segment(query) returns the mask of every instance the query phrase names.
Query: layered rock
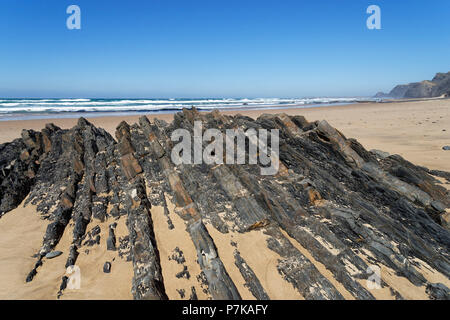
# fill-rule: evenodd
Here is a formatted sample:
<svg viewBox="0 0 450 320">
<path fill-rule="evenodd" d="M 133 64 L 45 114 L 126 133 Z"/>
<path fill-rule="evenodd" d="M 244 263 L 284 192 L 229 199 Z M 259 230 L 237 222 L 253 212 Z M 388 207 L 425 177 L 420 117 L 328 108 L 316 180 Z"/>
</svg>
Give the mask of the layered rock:
<svg viewBox="0 0 450 320">
<path fill-rule="evenodd" d="M 281 280 L 305 299 L 375 299 L 377 294 L 365 284 L 374 265 L 386 268 L 435 299 L 448 298 L 449 254 L 450 235 L 446 218 L 450 202 L 449 192 L 439 184 L 437 177 L 450 181 L 450 174 L 417 166 L 396 155 L 380 156 L 381 152 L 369 152 L 354 139 L 348 139 L 325 121 L 309 122 L 302 116 L 264 115 L 255 120 L 240 115 L 228 116 L 216 112 L 200 114 L 194 109 L 177 113 L 172 124 L 157 120 L 150 122 L 145 116 L 131 126 L 123 121 L 117 128 L 115 138 L 81 118 L 73 129 L 65 130 L 49 124 L 40 132 L 24 131 L 21 138 L 0 146 L 0 213 L 6 214 L 23 202 L 36 204 L 39 212 L 49 222 L 35 266 L 25 278 L 29 281 L 38 276 L 47 254 L 53 250 L 69 225 L 73 226 L 71 245 L 66 248 L 69 253 L 66 266 L 75 265 L 81 248 L 95 245 L 99 241 L 107 241 L 107 247 L 121 257 L 126 246 L 134 273 L 130 289 L 135 299 L 168 299 L 167 288 L 173 280 L 164 276 L 159 248 L 165 239 L 155 237 L 155 206 L 162 207 L 167 223 L 167 238 L 175 227 L 171 220 L 179 217 L 195 251 L 195 259 L 201 273 L 195 276 L 198 282 L 197 290 L 214 299 L 239 299 L 247 294 L 259 299 L 271 299 L 268 284 L 239 242 L 230 242 L 235 249 L 230 255 L 225 255 L 223 245 L 211 231 L 237 238 L 259 234 L 264 240 L 257 245 L 276 256 L 276 270 Z M 195 121 L 202 121 L 203 129 L 279 129 L 279 169 L 276 175 L 261 175 L 259 164 L 174 164 L 171 160 L 171 152 L 174 145 L 170 138 L 175 129 L 186 129 L 193 134 Z M 95 228 L 86 234 L 87 226 L 114 219 L 126 219 L 129 233 L 127 244 L 122 238 L 116 252 L 115 226 L 110 226 L 108 239 L 96 240 Z M 381 279 L 381 286 L 397 299 L 408 298 L 392 282 Z M 448 281 L 432 282 L 423 269 L 442 275 Z M 190 277 L 190 267 L 185 265 L 178 278 Z M 63 294 L 67 278 L 63 278 L 59 295 Z M 197 298 L 196 288 L 192 285 L 191 298 Z M 173 203 L 175 210 L 170 210 L 167 199 Z M 247 139 L 246 147 L 255 142 Z M 108 261 L 110 271 L 115 264 Z"/>
<path fill-rule="evenodd" d="M 443 96 L 450 97 L 450 72 L 446 73 L 437 73 L 431 81 L 427 80 L 407 84 L 399 85 L 395 87 L 387 94 L 381 93 L 377 93 L 376 97 L 382 97 L 405 98 L 425 98 L 438 97 Z"/>
</svg>

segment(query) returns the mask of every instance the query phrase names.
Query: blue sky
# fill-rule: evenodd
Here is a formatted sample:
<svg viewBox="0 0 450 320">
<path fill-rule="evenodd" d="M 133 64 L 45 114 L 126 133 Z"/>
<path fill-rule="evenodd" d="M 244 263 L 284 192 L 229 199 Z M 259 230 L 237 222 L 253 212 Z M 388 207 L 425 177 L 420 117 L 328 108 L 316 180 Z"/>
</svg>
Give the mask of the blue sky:
<svg viewBox="0 0 450 320">
<path fill-rule="evenodd" d="M 380 90 L 388 91 L 396 84 L 432 78 L 436 72 L 450 72 L 450 0 L 388 0 L 326 0 L 322 1 L 280 0 L 276 1 L 252 0 L 144 0 L 122 1 L 86 0 L 1 0 L 0 5 L 0 97 L 267 97 L 344 96 L 372 95 Z M 67 30 L 66 25 L 66 7 L 76 3 L 81 9 L 82 30 Z M 372 4 L 380 5 L 382 30 L 367 30 L 366 25 L 366 8 Z"/>
</svg>

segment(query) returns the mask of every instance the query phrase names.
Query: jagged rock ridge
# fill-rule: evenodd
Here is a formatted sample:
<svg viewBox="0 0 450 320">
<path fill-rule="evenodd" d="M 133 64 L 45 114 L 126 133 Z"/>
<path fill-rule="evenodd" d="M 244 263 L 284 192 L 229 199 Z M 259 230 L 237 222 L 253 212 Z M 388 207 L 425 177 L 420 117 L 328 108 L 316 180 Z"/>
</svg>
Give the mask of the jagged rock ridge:
<svg viewBox="0 0 450 320">
<path fill-rule="evenodd" d="M 446 73 L 437 73 L 431 81 L 427 80 L 422 81 L 408 84 L 398 85 L 395 87 L 387 94 L 381 92 L 377 93 L 375 97 L 381 97 L 404 98 L 428 98 L 444 96 L 449 97 L 450 95 L 450 72 Z"/>
<path fill-rule="evenodd" d="M 265 247 L 278 256 L 276 270 L 304 299 L 344 299 L 344 295 L 359 299 L 375 299 L 375 293 L 367 288 L 363 281 L 369 277 L 369 265 L 384 265 L 415 286 L 425 288 L 431 298 L 449 298 L 448 283 L 432 283 L 423 275 L 423 266 L 450 278 L 449 254 L 450 234 L 446 209 L 450 207 L 449 192 L 439 184 L 435 176 L 450 180 L 450 174 L 416 166 L 396 155 L 384 157 L 365 150 L 356 140 L 347 138 L 325 121 L 308 122 L 303 116 L 263 115 L 256 120 L 243 116 L 226 116 L 218 112 L 199 113 L 194 109 L 177 113 L 172 124 L 157 120 L 150 122 L 145 116 L 131 126 L 123 121 L 117 128 L 115 138 L 81 117 L 74 129 L 64 130 L 50 124 L 40 132 L 24 130 L 21 138 L 0 146 L 0 215 L 6 214 L 23 202 L 36 204 L 38 212 L 49 222 L 35 266 L 25 278 L 31 282 L 45 262 L 44 256 L 55 248 L 68 224 L 73 223 L 73 235 L 66 266 L 74 265 L 82 248 L 96 243 L 94 234 L 85 233 L 88 225 L 111 219 L 126 219 L 129 232 L 129 241 L 120 245 L 131 261 L 135 275 L 130 286 L 134 299 L 168 299 L 165 287 L 170 279 L 164 279 L 158 241 L 155 236 L 153 205 L 164 207 L 169 229 L 174 228 L 170 216 L 176 213 L 184 222 L 185 228 L 195 249 L 201 274 L 197 277 L 206 295 L 214 299 L 240 299 L 245 288 L 255 299 L 270 299 L 266 283 L 239 250 L 239 243 L 234 243 L 233 261 L 223 260 L 220 246 L 206 226 L 210 225 L 221 234 L 248 234 L 262 231 L 266 240 Z M 194 120 L 202 120 L 203 128 L 234 129 L 263 128 L 280 130 L 280 168 L 276 176 L 261 176 L 258 165 L 174 165 L 169 157 L 174 144 L 169 138 L 175 129 L 183 128 L 193 132 Z M 398 300 L 406 297 L 394 285 L 383 280 L 381 284 Z M 228 270 L 238 267 L 245 285 L 238 284 Z M 169 214 L 167 198 L 171 198 L 177 210 Z M 57 296 L 63 295 L 67 280 L 63 276 L 60 289 Z M 193 286 L 190 298 L 198 297 Z M 180 277 L 189 273 L 186 267 Z"/>
</svg>

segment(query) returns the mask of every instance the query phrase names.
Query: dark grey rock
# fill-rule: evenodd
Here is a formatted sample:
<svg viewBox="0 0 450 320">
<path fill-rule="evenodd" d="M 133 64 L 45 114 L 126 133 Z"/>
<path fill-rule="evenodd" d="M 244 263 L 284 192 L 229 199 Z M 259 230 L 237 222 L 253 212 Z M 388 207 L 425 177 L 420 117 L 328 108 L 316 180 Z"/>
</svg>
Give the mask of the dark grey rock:
<svg viewBox="0 0 450 320">
<path fill-rule="evenodd" d="M 114 217 L 118 217 L 120 216 L 120 212 L 118 206 L 116 205 L 114 205 L 111 210 L 110 213 L 111 216 Z"/>
<path fill-rule="evenodd" d="M 445 212 L 446 207 L 440 202 L 438 201 L 433 201 L 432 200 L 431 205 L 436 211 L 441 212 Z"/>
<path fill-rule="evenodd" d="M 107 239 L 107 250 L 115 251 L 116 249 L 116 239 L 114 231 L 115 226 L 114 224 L 114 227 L 112 226 L 109 227 L 109 235 Z"/>
<path fill-rule="evenodd" d="M 191 293 L 189 299 L 190 300 L 198 300 L 198 298 L 195 287 L 193 285 L 191 288 Z"/>
<path fill-rule="evenodd" d="M 97 225 L 86 234 L 83 238 L 86 239 L 83 243 L 83 245 L 90 246 L 99 245 L 100 243 L 101 236 L 100 235 L 101 230 L 100 226 Z"/>
<path fill-rule="evenodd" d="M 373 149 L 369 151 L 375 154 L 377 158 L 382 159 L 389 157 L 391 155 L 387 152 L 375 149 Z"/>
<path fill-rule="evenodd" d="M 70 246 L 69 255 L 67 259 L 65 267 L 67 268 L 67 267 L 75 265 L 75 263 L 79 254 L 78 251 L 77 246 L 73 244 Z"/>
<path fill-rule="evenodd" d="M 110 273 L 111 269 L 111 263 L 109 262 L 105 262 L 103 268 L 103 272 L 106 273 Z"/>
<path fill-rule="evenodd" d="M 116 241 L 116 238 L 114 237 L 108 237 L 107 240 L 107 250 L 114 251 L 116 250 L 116 244 L 115 246 Z"/>
<path fill-rule="evenodd" d="M 173 252 L 171 256 L 168 257 L 170 261 L 171 260 L 175 261 L 179 264 L 183 264 L 185 262 L 185 258 L 183 252 L 177 247 L 176 247 Z"/>
<path fill-rule="evenodd" d="M 180 296 L 180 297 L 182 300 L 185 296 L 185 289 L 176 289 L 176 290 Z"/>
<path fill-rule="evenodd" d="M 129 240 L 129 236 L 126 236 L 122 238 L 119 238 L 119 242 L 118 253 L 120 258 L 126 258 L 126 261 L 131 261 L 130 249 Z"/>
<path fill-rule="evenodd" d="M 51 259 L 59 256 L 63 253 L 60 251 L 52 251 L 48 253 L 44 256 L 48 259 Z"/>
<path fill-rule="evenodd" d="M 431 283 L 426 286 L 426 292 L 430 297 L 433 300 L 450 300 L 450 291 L 448 287 L 441 283 Z"/>
<path fill-rule="evenodd" d="M 241 299 L 240 295 L 226 270 L 216 251 L 214 243 L 201 220 L 191 224 L 188 229 L 197 251 L 197 260 L 201 267 L 209 284 L 209 289 L 214 299 Z"/>
<path fill-rule="evenodd" d="M 250 291 L 257 300 L 270 300 L 270 299 L 264 288 L 262 286 L 259 280 L 251 268 L 240 255 L 239 251 L 235 250 L 234 253 L 235 260 L 235 264 L 238 268 L 245 281 L 245 285 Z"/>
<path fill-rule="evenodd" d="M 126 192 L 131 201 L 127 201 L 125 205 L 128 211 L 127 225 L 130 233 L 129 238 L 130 251 L 135 271 L 132 284 L 132 293 L 135 299 L 140 300 L 152 299 L 157 300 L 168 300 L 167 295 L 165 291 L 160 262 L 156 246 L 153 224 L 149 210 L 151 206 L 146 196 L 144 182 L 140 179 L 128 182 Z"/>
<path fill-rule="evenodd" d="M 99 234 L 100 234 L 101 230 L 100 225 L 99 227 L 98 225 L 94 227 L 88 234 L 89 234 L 93 237 Z"/>
<path fill-rule="evenodd" d="M 183 270 L 179 272 L 175 275 L 178 278 L 183 278 L 190 279 L 190 274 L 188 270 L 187 266 L 183 266 Z"/>
</svg>

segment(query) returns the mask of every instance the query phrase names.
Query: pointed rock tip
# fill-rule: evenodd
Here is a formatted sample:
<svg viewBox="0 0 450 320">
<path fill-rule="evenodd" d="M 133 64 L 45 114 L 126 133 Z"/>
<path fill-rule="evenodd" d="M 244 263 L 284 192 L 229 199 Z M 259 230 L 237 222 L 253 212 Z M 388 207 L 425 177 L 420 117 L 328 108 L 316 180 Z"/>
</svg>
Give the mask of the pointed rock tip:
<svg viewBox="0 0 450 320">
<path fill-rule="evenodd" d="M 121 121 L 117 127 L 116 128 L 115 135 L 118 141 L 120 142 L 121 138 L 125 135 L 129 135 L 130 128 L 129 124 L 125 121 Z"/>
<path fill-rule="evenodd" d="M 116 130 L 124 128 L 128 129 L 130 128 L 129 124 L 125 121 L 123 119 L 123 122 L 122 120 L 116 128 Z"/>
<path fill-rule="evenodd" d="M 48 123 L 45 125 L 45 129 L 49 130 L 49 131 L 53 132 L 61 130 L 61 128 L 57 126 L 53 123 Z"/>
<path fill-rule="evenodd" d="M 88 120 L 83 117 L 80 117 L 77 122 L 77 126 L 82 128 L 88 126 L 92 126 L 92 125 Z"/>
<path fill-rule="evenodd" d="M 182 108 L 182 112 L 185 113 L 198 113 L 198 109 L 194 106 L 191 106 L 191 108 L 187 108 L 187 107 Z"/>
<path fill-rule="evenodd" d="M 146 117 L 148 116 L 143 116 L 139 117 L 139 122 L 141 126 L 144 125 L 148 125 L 150 124 L 150 120 Z"/>
</svg>

